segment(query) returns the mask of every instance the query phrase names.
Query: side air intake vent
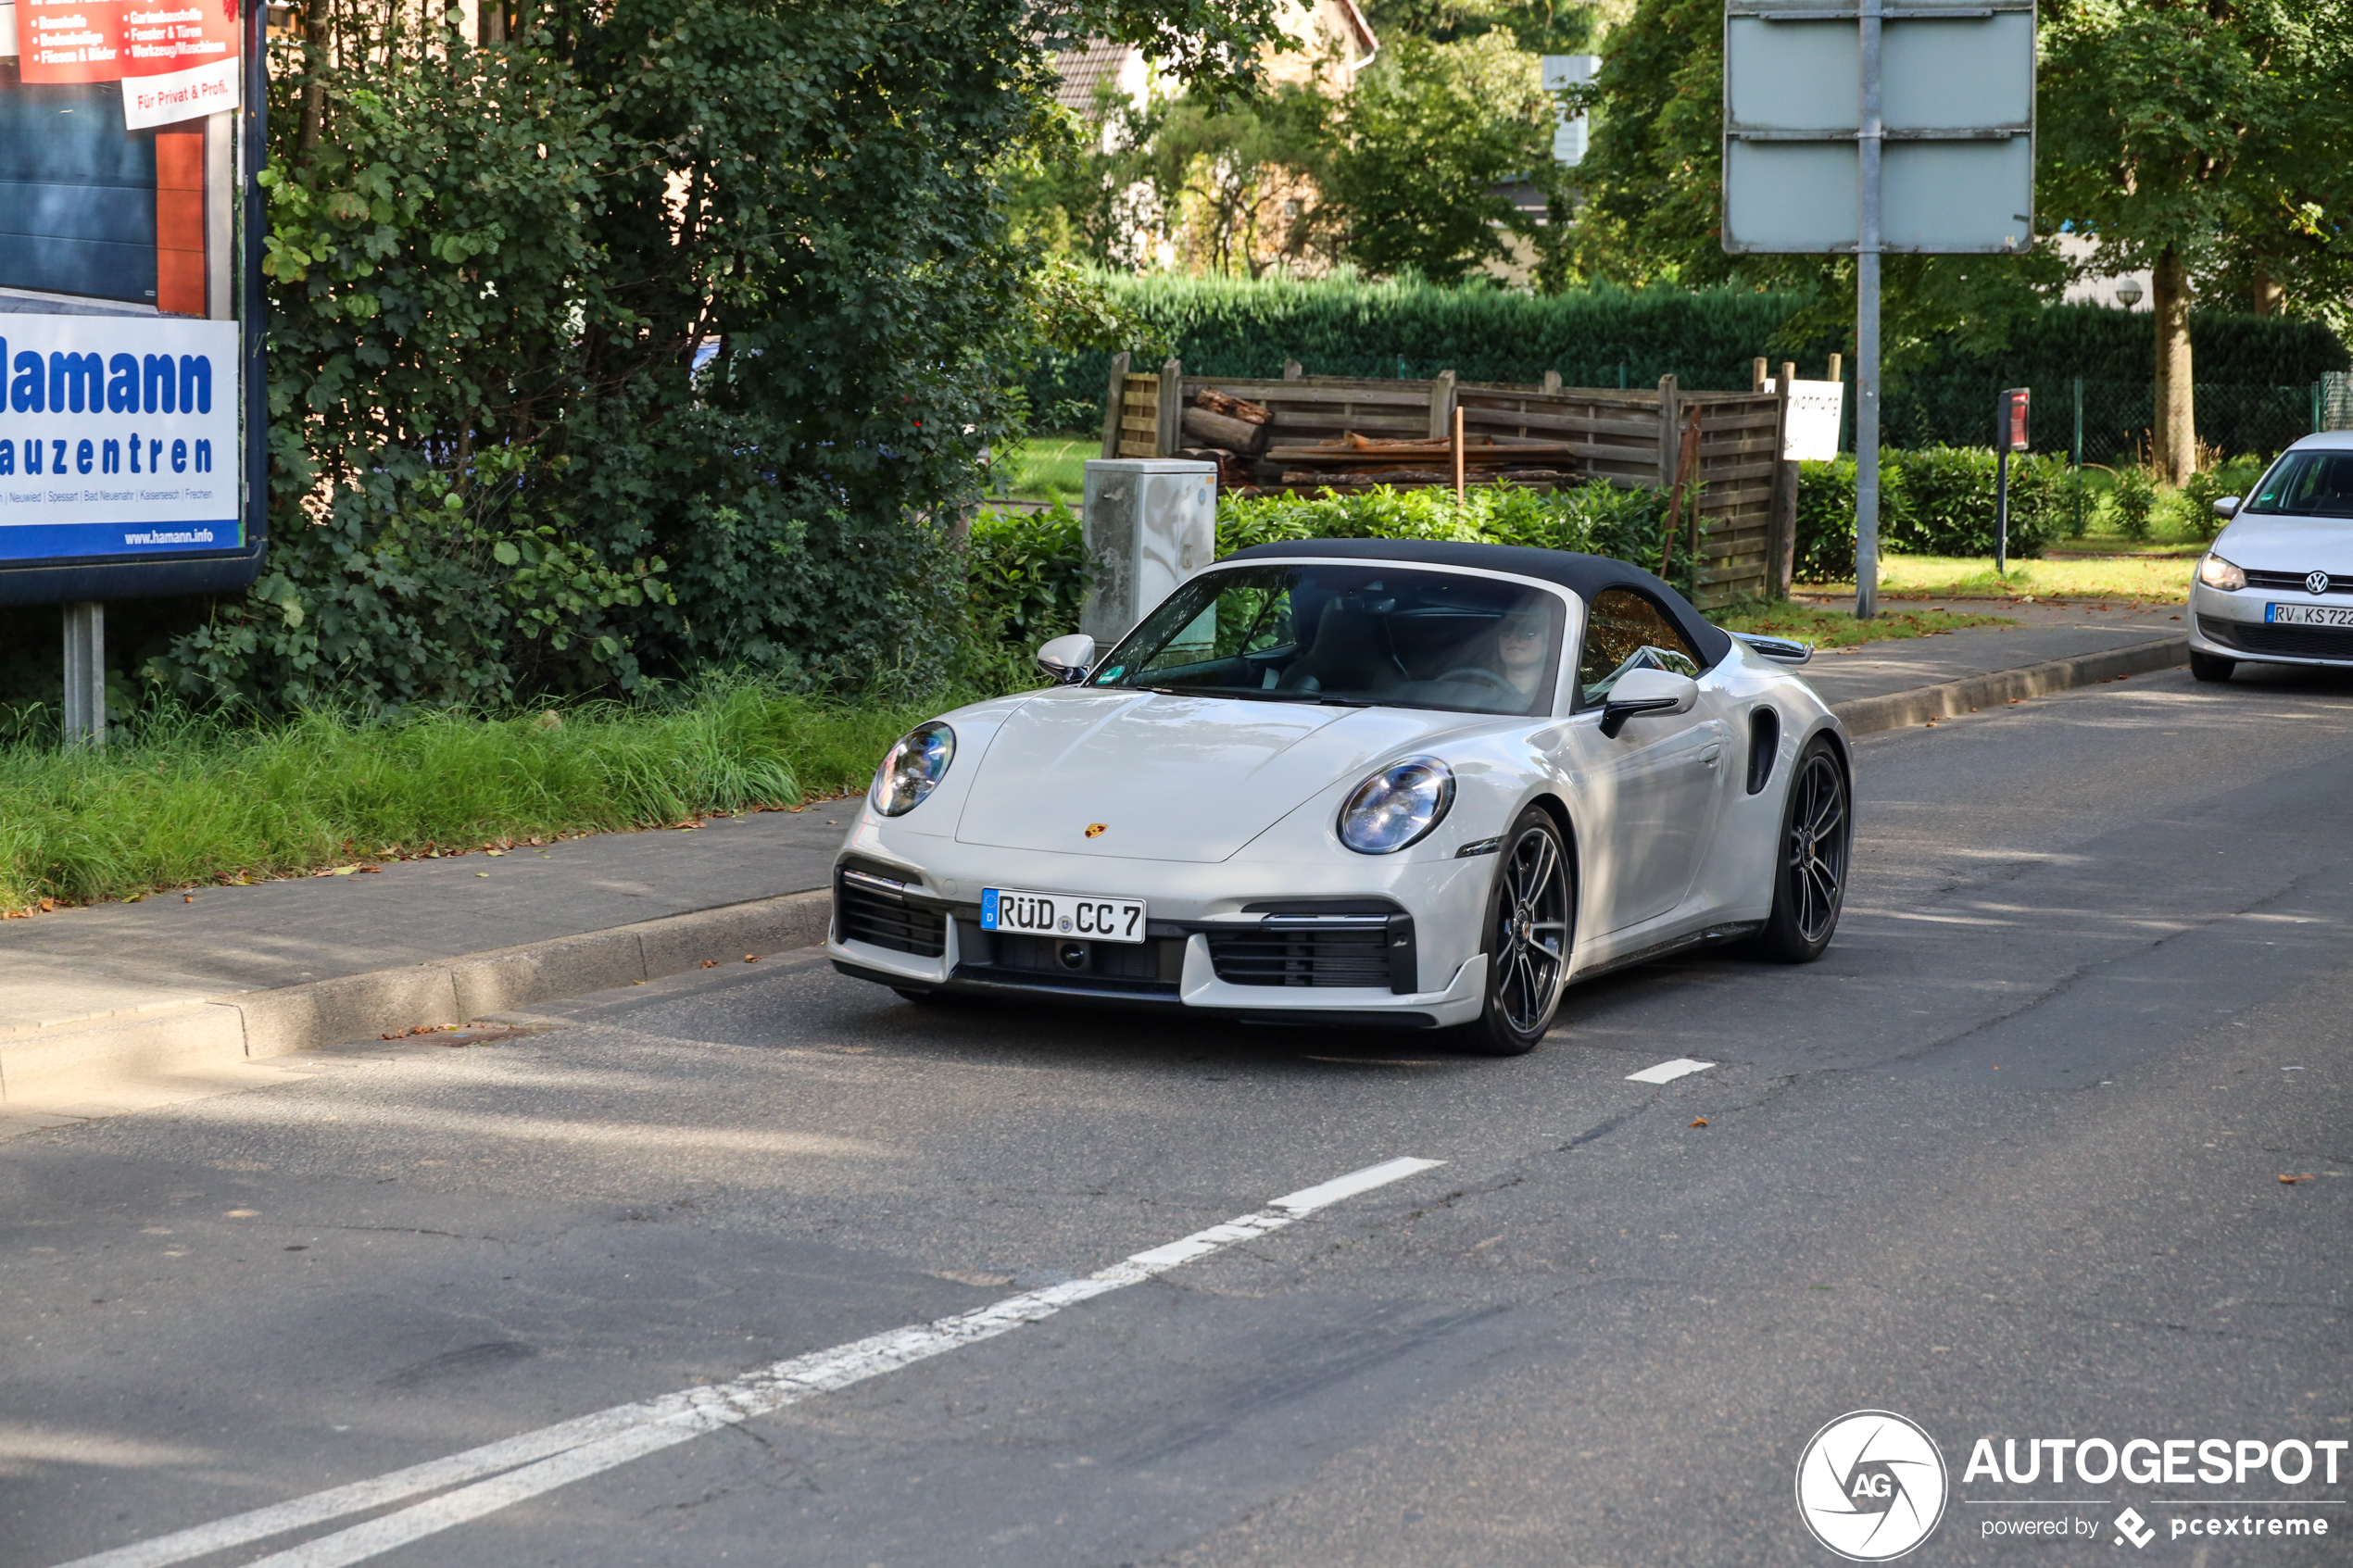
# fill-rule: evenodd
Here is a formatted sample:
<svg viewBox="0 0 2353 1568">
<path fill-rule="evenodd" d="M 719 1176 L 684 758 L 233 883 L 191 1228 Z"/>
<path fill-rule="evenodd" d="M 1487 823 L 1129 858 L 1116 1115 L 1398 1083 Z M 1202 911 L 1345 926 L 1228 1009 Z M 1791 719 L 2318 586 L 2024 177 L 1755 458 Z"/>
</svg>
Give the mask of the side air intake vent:
<svg viewBox="0 0 2353 1568">
<path fill-rule="evenodd" d="M 1753 795 L 1759 794 L 1769 781 L 1776 762 L 1780 734 L 1780 723 L 1777 711 L 1768 705 L 1761 705 L 1750 714 L 1746 793 Z"/>
</svg>

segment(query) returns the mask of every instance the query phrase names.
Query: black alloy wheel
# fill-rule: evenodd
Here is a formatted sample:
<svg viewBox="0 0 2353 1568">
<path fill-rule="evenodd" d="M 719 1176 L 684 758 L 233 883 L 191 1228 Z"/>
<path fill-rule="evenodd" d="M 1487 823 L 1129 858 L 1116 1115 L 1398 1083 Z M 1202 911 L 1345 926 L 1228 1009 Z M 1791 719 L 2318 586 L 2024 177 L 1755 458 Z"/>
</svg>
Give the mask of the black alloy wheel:
<svg viewBox="0 0 2353 1568">
<path fill-rule="evenodd" d="M 2188 654 L 2189 669 L 2195 680 L 2201 683 L 2226 683 L 2234 671 L 2236 661 L 2227 658 L 2193 649 Z"/>
<path fill-rule="evenodd" d="M 1793 774 L 1776 861 L 1774 898 L 1770 915 L 1756 942 L 1763 956 L 1783 962 L 1812 962 L 1827 948 L 1840 918 L 1851 857 L 1853 827 L 1849 787 L 1844 769 L 1829 740 L 1818 738 L 1809 745 Z"/>
<path fill-rule="evenodd" d="M 1507 1056 L 1529 1051 L 1550 1029 L 1565 989 L 1573 937 L 1574 878 L 1559 831 L 1544 809 L 1530 806 L 1504 837 L 1488 909 L 1483 947 L 1488 959 L 1485 1004 L 1481 1018 L 1457 1031 L 1460 1047 L 1476 1054 Z"/>
</svg>

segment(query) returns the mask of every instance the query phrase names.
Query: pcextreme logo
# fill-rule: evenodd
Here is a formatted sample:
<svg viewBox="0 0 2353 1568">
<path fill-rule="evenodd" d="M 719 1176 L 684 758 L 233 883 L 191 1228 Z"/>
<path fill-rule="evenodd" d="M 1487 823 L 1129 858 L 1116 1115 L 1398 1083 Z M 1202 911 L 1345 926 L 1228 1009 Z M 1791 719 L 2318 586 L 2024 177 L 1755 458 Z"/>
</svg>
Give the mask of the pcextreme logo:
<svg viewBox="0 0 2353 1568">
<path fill-rule="evenodd" d="M 1936 1443 L 1918 1424 L 1894 1412 L 1867 1410 L 1841 1415 L 1818 1431 L 1805 1448 L 1797 1467 L 1796 1492 L 1800 1513 L 1811 1534 L 1829 1550 L 1852 1562 L 1890 1562 L 1909 1552 L 1934 1532 L 1947 1505 L 1948 1483 L 1945 1464 Z"/>
</svg>

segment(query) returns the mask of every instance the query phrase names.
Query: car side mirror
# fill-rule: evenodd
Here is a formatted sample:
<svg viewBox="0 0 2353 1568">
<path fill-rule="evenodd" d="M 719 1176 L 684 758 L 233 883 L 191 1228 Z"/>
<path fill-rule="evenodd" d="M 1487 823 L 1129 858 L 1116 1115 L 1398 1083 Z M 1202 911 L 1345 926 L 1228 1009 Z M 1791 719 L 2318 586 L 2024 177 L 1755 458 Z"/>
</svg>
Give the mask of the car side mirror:
<svg viewBox="0 0 2353 1568">
<path fill-rule="evenodd" d="M 1038 669 L 1060 684 L 1072 685 L 1084 684 L 1095 659 L 1096 645 L 1092 637 L 1084 633 L 1074 633 L 1050 640 L 1038 648 L 1035 657 Z"/>
<path fill-rule="evenodd" d="M 2227 521 L 2234 516 L 2242 502 L 2242 498 L 2237 496 L 2225 496 L 2216 499 L 2212 504 L 2212 510 L 2217 517 Z"/>
<path fill-rule="evenodd" d="M 1629 721 L 1638 716 L 1687 713 L 1695 706 L 1699 686 L 1692 678 L 1665 670 L 1639 669 L 1628 671 L 1615 683 L 1605 700 L 1599 730 L 1604 736 L 1616 739 Z"/>
</svg>

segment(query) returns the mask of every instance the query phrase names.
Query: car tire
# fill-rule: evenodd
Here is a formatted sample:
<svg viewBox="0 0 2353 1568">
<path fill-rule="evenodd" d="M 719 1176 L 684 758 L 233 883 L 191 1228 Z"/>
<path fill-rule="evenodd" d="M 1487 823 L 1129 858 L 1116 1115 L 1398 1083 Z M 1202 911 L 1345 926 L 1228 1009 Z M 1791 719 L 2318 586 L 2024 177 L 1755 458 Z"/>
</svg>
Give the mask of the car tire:
<svg viewBox="0 0 2353 1568">
<path fill-rule="evenodd" d="M 1774 858 L 1774 890 L 1770 914 L 1753 943 L 1755 953 L 1775 962 L 1802 963 L 1818 960 L 1834 935 L 1852 863 L 1853 818 L 1850 785 L 1836 749 L 1828 739 L 1818 737 L 1806 747 L 1792 772 Z"/>
<path fill-rule="evenodd" d="M 1481 1017 L 1453 1031 L 1456 1048 L 1477 1055 L 1513 1056 L 1529 1052 L 1550 1029 L 1558 1011 L 1573 947 L 1577 888 L 1574 869 L 1558 828 L 1545 809 L 1530 806 L 1504 835 L 1485 914 L 1480 950 L 1490 957 Z"/>
<path fill-rule="evenodd" d="M 2190 671 L 2196 681 L 2202 683 L 2226 683 L 2233 675 L 2237 660 L 2193 649 L 2189 652 L 2188 660 Z"/>
</svg>

